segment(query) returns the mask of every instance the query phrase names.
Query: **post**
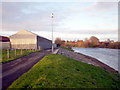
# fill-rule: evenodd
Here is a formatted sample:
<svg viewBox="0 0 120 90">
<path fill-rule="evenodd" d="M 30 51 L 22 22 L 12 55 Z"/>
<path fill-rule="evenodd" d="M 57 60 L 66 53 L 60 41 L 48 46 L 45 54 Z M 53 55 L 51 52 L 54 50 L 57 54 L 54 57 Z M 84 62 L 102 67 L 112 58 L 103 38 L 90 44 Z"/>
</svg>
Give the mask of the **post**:
<svg viewBox="0 0 120 90">
<path fill-rule="evenodd" d="M 52 18 L 52 54 L 53 52 L 53 13 L 51 14 Z"/>
<path fill-rule="evenodd" d="M 10 56 L 9 52 L 9 49 L 7 49 L 7 56 L 8 60 Z"/>
<path fill-rule="evenodd" d="M 16 58 L 16 48 L 15 51 L 14 55 Z"/>
<path fill-rule="evenodd" d="M 27 53 L 27 49 L 26 47 L 26 52 L 24 53 Z"/>
<path fill-rule="evenodd" d="M 40 47 L 39 45 L 39 49 L 40 51 Z"/>
<path fill-rule="evenodd" d="M 29 50 L 28 48 L 28 53 L 30 50 L 30 44 L 28 44 Z"/>
<path fill-rule="evenodd" d="M 21 54 L 22 56 L 22 49 L 23 45 L 22 40 L 20 46 L 21 50 L 20 48 Z"/>
<path fill-rule="evenodd" d="M 21 50 L 21 56 L 22 54 L 22 48 Z"/>
</svg>

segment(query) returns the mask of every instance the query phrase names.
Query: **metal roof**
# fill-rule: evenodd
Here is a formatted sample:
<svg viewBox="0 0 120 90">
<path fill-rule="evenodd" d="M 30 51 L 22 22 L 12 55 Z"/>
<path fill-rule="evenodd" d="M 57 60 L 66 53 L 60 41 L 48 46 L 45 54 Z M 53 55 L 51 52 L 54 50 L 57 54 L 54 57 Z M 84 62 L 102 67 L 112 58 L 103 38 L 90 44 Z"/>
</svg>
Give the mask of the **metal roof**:
<svg viewBox="0 0 120 90">
<path fill-rule="evenodd" d="M 4 36 L 0 36 L 0 42 L 10 42 L 9 38 Z"/>
</svg>

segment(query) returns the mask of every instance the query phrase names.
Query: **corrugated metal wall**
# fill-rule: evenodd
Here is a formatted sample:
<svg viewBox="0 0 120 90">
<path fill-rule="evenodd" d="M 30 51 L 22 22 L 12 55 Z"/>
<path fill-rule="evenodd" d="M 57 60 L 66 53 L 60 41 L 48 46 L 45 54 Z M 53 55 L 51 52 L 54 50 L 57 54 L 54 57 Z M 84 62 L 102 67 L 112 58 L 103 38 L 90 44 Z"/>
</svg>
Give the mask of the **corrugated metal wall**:
<svg viewBox="0 0 120 90">
<path fill-rule="evenodd" d="M 47 49 L 52 47 L 52 44 L 51 40 L 49 40 L 45 38 L 37 36 L 37 46 L 38 50 L 40 46 L 41 49 Z"/>
</svg>

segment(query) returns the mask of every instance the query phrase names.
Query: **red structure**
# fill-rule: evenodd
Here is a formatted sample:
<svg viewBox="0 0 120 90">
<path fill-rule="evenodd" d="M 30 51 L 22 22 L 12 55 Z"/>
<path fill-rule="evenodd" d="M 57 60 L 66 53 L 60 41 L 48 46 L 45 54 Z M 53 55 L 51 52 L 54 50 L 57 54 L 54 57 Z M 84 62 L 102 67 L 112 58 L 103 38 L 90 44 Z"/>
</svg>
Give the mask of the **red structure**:
<svg viewBox="0 0 120 90">
<path fill-rule="evenodd" d="M 0 36 L 0 42 L 10 42 L 10 39 L 9 38 L 4 36 Z"/>
</svg>

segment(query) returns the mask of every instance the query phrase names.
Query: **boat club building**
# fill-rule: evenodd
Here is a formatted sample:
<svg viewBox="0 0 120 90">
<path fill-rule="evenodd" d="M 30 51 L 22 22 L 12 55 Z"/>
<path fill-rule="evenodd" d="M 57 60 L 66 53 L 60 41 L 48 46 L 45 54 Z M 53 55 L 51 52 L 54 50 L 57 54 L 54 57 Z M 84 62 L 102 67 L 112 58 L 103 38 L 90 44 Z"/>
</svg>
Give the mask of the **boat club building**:
<svg viewBox="0 0 120 90">
<path fill-rule="evenodd" d="M 38 36 L 38 35 L 33 33 L 26 30 L 22 30 L 18 32 L 17 33 L 10 36 L 9 36 L 11 44 L 11 48 L 16 49 L 46 49 L 51 48 L 52 44 L 52 41 L 40 36 Z"/>
</svg>

